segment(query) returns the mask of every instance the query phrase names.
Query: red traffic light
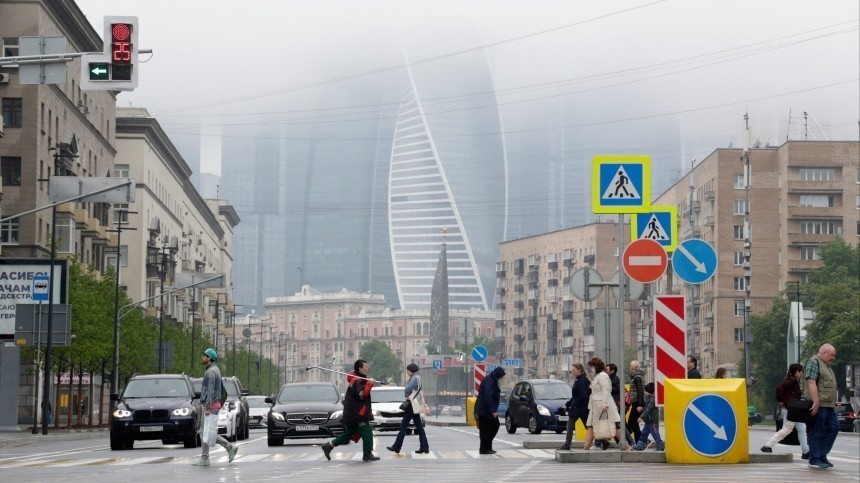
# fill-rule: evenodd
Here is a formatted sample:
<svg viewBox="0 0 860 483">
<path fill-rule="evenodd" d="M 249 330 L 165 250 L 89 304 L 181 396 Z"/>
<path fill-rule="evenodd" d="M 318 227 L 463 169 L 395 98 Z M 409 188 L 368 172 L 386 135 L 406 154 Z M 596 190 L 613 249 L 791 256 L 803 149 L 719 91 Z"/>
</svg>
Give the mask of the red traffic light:
<svg viewBox="0 0 860 483">
<path fill-rule="evenodd" d="M 132 25 L 124 23 L 118 23 L 112 24 L 111 29 L 112 40 L 111 45 L 111 54 L 112 62 L 116 64 L 127 64 L 131 63 L 132 47 L 130 41 Z"/>
<path fill-rule="evenodd" d="M 119 23 L 117 24 L 113 24 L 111 29 L 113 41 L 119 41 L 121 42 L 129 40 L 131 33 L 131 24 Z"/>
</svg>

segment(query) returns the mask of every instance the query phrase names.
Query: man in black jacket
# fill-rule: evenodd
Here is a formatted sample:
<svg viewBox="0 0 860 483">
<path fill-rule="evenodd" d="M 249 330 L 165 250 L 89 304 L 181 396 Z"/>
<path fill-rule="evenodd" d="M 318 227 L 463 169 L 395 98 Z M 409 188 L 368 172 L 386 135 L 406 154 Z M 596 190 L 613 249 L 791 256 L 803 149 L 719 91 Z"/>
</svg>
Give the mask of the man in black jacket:
<svg viewBox="0 0 860 483">
<path fill-rule="evenodd" d="M 479 454 L 494 454 L 497 452 L 492 449 L 492 443 L 500 427 L 500 423 L 498 417 L 498 408 L 500 401 L 500 393 L 499 380 L 507 374 L 502 367 L 496 367 L 489 376 L 484 378 L 480 384 L 477 398 L 475 406 L 475 418 L 478 424 L 480 443 Z"/>
<path fill-rule="evenodd" d="M 581 420 L 584 428 L 587 420 L 589 411 L 588 407 L 588 403 L 591 392 L 590 387 L 590 382 L 586 374 L 584 366 L 580 363 L 574 363 L 572 366 L 572 374 L 575 379 L 572 385 L 572 398 L 565 403 L 567 411 L 568 418 L 565 444 L 557 449 L 566 451 L 571 449 L 572 438 L 575 426 L 576 420 Z"/>
<path fill-rule="evenodd" d="M 363 444 L 363 462 L 376 461 L 380 458 L 372 454 L 373 444 L 373 435 L 370 423 L 374 418 L 372 412 L 371 390 L 375 382 L 369 378 L 369 366 L 365 360 L 359 359 L 354 364 L 354 371 L 346 378 L 349 385 L 344 398 L 343 423 L 345 427 L 345 431 L 330 442 L 321 446 L 326 458 L 331 461 L 330 454 L 334 447 L 348 443 L 355 433 L 360 433 Z"/>
</svg>

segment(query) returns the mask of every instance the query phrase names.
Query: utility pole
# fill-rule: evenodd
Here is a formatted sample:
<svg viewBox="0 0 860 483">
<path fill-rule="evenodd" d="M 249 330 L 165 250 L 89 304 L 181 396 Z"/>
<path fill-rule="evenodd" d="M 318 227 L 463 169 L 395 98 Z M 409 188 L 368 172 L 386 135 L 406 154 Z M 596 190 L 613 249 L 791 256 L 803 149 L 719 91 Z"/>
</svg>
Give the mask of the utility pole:
<svg viewBox="0 0 860 483">
<path fill-rule="evenodd" d="M 119 314 L 120 270 L 122 263 L 122 253 L 121 234 L 123 230 L 136 230 L 136 228 L 129 228 L 124 226 L 128 224 L 127 218 L 128 214 L 135 214 L 138 212 L 131 212 L 125 209 L 117 209 L 116 229 L 108 231 L 117 233 L 116 261 L 115 286 L 114 328 L 113 341 L 113 355 L 110 394 L 114 394 L 118 393 L 119 381 L 119 346 L 120 342 L 119 329 Z M 111 411 L 114 409 L 115 401 L 110 402 Z"/>
<path fill-rule="evenodd" d="M 749 117 L 747 112 L 744 116 L 746 135 L 746 144 L 743 155 L 744 167 L 745 191 L 744 234 L 744 247 L 743 254 L 744 258 L 743 269 L 745 285 L 744 312 L 744 353 L 745 375 L 748 398 L 751 385 L 751 347 L 752 337 L 750 328 L 751 308 L 751 261 L 750 202 L 751 179 L 750 156 L 750 140 Z"/>
</svg>

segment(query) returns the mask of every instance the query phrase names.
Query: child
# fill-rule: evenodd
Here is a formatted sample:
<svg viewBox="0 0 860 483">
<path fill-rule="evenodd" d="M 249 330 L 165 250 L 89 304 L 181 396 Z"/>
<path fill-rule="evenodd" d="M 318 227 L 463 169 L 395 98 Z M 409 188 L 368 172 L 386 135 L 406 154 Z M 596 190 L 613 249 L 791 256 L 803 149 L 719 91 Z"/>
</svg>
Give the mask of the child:
<svg viewBox="0 0 860 483">
<path fill-rule="evenodd" d="M 654 390 L 654 382 L 644 385 L 645 399 L 645 405 L 642 413 L 639 422 L 644 423 L 640 439 L 634 447 L 635 450 L 642 451 L 648 446 L 648 436 L 650 435 L 656 443 L 656 449 L 659 451 L 665 451 L 665 445 L 661 438 L 658 427 L 659 417 L 659 408 L 655 405 Z"/>
</svg>

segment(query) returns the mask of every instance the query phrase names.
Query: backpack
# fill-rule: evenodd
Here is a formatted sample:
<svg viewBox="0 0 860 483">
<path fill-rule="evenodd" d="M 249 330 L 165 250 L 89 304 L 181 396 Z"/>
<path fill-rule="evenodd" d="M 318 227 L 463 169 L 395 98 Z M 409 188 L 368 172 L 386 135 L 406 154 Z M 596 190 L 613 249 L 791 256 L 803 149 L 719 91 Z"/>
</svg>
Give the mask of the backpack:
<svg viewBox="0 0 860 483">
<path fill-rule="evenodd" d="M 221 384 L 221 388 L 220 401 L 222 408 L 228 398 L 228 394 L 226 390 L 225 386 L 222 379 Z"/>
</svg>

